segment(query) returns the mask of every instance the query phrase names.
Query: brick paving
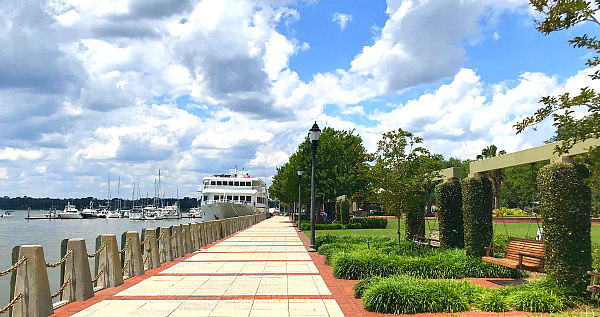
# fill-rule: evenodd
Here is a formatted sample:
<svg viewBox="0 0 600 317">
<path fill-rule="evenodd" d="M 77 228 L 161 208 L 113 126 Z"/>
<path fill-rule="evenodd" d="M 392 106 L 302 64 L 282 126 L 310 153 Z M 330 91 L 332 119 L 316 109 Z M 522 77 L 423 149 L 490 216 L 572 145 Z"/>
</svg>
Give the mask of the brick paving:
<svg viewBox="0 0 600 317">
<path fill-rule="evenodd" d="M 170 317 L 213 316 L 217 317 L 236 316 L 329 316 L 336 317 L 344 315 L 296 231 L 286 217 L 275 217 L 257 224 L 225 239 L 172 262 L 163 264 L 160 268 L 148 271 L 142 276 L 130 278 L 121 286 L 100 291 L 91 299 L 84 302 L 71 303 L 56 310 L 53 317 L 108 317 L 133 316 Z"/>
</svg>

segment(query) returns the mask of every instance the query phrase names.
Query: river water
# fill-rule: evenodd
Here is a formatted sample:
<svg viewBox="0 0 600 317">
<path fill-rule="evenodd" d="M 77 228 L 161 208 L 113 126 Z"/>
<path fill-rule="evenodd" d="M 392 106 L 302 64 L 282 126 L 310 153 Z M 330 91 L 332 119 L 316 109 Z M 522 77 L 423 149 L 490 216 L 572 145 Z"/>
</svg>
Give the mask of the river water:
<svg viewBox="0 0 600 317">
<path fill-rule="evenodd" d="M 30 244 L 43 246 L 46 262 L 53 263 L 60 259 L 60 244 L 63 239 L 76 238 L 85 238 L 88 253 L 92 253 L 95 249 L 95 238 L 101 234 L 117 234 L 118 246 L 121 246 L 121 234 L 126 231 L 137 231 L 141 233 L 142 229 L 147 228 L 167 227 L 183 223 L 199 222 L 199 219 L 173 219 L 141 221 L 131 220 L 124 218 L 114 218 L 110 219 L 102 218 L 94 219 L 50 220 L 46 219 L 40 220 L 26 220 L 27 211 L 17 210 L 12 218 L 0 218 L 0 271 L 4 271 L 12 265 L 12 248 L 17 245 L 25 245 Z M 0 277 L 0 309 L 10 301 L 10 274 Z M 51 293 L 56 292 L 60 286 L 60 267 L 48 269 Z M 44 212 L 40 211 L 31 211 L 30 216 L 43 216 Z M 95 274 L 92 267 L 92 275 Z M 3 313 L 2 317 L 8 315 Z"/>
</svg>

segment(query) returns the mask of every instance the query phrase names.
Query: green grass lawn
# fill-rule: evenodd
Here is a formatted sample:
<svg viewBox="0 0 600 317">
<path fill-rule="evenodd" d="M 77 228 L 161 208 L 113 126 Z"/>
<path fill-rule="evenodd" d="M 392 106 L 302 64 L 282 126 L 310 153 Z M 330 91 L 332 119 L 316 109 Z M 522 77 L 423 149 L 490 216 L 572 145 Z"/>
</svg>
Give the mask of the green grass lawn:
<svg viewBox="0 0 600 317">
<path fill-rule="evenodd" d="M 377 236 L 397 236 L 398 223 L 397 219 L 388 219 L 388 224 L 386 229 L 355 229 L 333 230 L 316 230 L 316 236 L 327 234 L 334 235 L 346 235 Z M 536 224 L 504 223 L 498 223 L 493 225 L 495 231 L 505 234 L 508 230 L 508 235 L 514 237 L 524 237 L 534 238 L 538 228 Z M 591 230 L 591 240 L 595 243 L 600 243 L 600 225 L 592 225 Z M 438 229 L 438 222 L 435 220 L 427 220 L 426 225 L 426 231 L 428 235 L 431 229 Z M 400 226 L 401 234 L 405 235 L 404 221 L 400 221 Z M 310 236 L 310 231 L 304 231 L 307 236 Z"/>
</svg>

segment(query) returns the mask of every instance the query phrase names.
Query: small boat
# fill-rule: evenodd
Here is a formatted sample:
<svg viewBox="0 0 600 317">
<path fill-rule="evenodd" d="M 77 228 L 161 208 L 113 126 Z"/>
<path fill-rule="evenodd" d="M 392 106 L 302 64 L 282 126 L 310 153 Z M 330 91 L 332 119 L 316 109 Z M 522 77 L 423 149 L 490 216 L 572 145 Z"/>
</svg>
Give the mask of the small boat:
<svg viewBox="0 0 600 317">
<path fill-rule="evenodd" d="M 203 214 L 200 207 L 192 207 L 188 212 L 188 217 L 193 218 L 202 218 L 203 216 Z"/>
<path fill-rule="evenodd" d="M 133 206 L 133 207 L 129 212 L 129 219 L 132 220 L 145 220 L 144 211 L 142 207 L 140 206 Z"/>
<path fill-rule="evenodd" d="M 10 210 L 6 210 L 8 211 L 4 211 L 1 215 L 0 213 L 0 217 L 5 218 L 12 218 L 13 216 L 14 211 Z"/>
<path fill-rule="evenodd" d="M 158 208 L 154 206 L 148 206 L 143 209 L 144 218 L 147 220 L 162 220 L 163 218 Z"/>
<path fill-rule="evenodd" d="M 119 210 L 117 210 L 109 211 L 111 210 L 107 211 L 106 218 L 121 218 L 121 214 Z"/>
<path fill-rule="evenodd" d="M 69 203 L 67 203 L 67 204 L 62 212 L 58 214 L 59 218 L 66 219 L 82 219 L 83 217 L 77 208 Z"/>
<path fill-rule="evenodd" d="M 51 207 L 44 215 L 44 217 L 49 219 L 53 219 L 58 217 L 58 213 L 56 208 L 55 207 Z"/>
<path fill-rule="evenodd" d="M 93 218 L 97 218 L 97 211 L 94 207 L 93 209 L 93 203 L 94 202 L 90 201 L 89 207 L 82 210 L 81 214 L 84 219 Z"/>
<path fill-rule="evenodd" d="M 164 207 L 160 210 L 162 218 L 165 219 L 181 219 L 182 217 L 179 207 L 179 203 L 175 203 L 174 205 L 168 205 Z"/>
</svg>

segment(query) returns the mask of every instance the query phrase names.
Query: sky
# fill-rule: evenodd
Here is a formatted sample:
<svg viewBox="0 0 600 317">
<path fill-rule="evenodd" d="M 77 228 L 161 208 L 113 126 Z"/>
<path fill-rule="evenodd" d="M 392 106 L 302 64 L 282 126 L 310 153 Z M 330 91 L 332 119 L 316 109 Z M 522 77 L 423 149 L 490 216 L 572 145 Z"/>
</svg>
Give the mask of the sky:
<svg viewBox="0 0 600 317">
<path fill-rule="evenodd" d="M 545 36 L 535 30 L 536 14 L 525 0 L 466 0 L 446 1 L 424 0 L 352 0 L 340 1 L 296 0 L 104 0 L 0 1 L 0 184 L 0 196 L 63 197 L 106 197 L 109 178 L 113 198 L 116 194 L 119 177 L 121 197 L 131 197 L 133 183 L 138 181 L 142 193 L 153 193 L 158 170 L 166 197 L 195 197 L 202 177 L 236 168 L 250 170 L 253 176 L 272 177 L 300 144 L 315 120 L 322 127 L 353 130 L 362 137 L 368 151 L 374 151 L 382 133 L 401 128 L 424 138 L 426 147 L 449 158 L 472 159 L 489 143 L 511 152 L 540 145 L 555 132 L 549 120 L 517 136 L 514 124 L 540 107 L 540 97 L 598 86 L 587 76 L 594 71 L 584 66 L 589 52 L 570 47 L 567 40 L 584 33 L 597 34 L 592 25 L 584 24 Z"/>
</svg>

